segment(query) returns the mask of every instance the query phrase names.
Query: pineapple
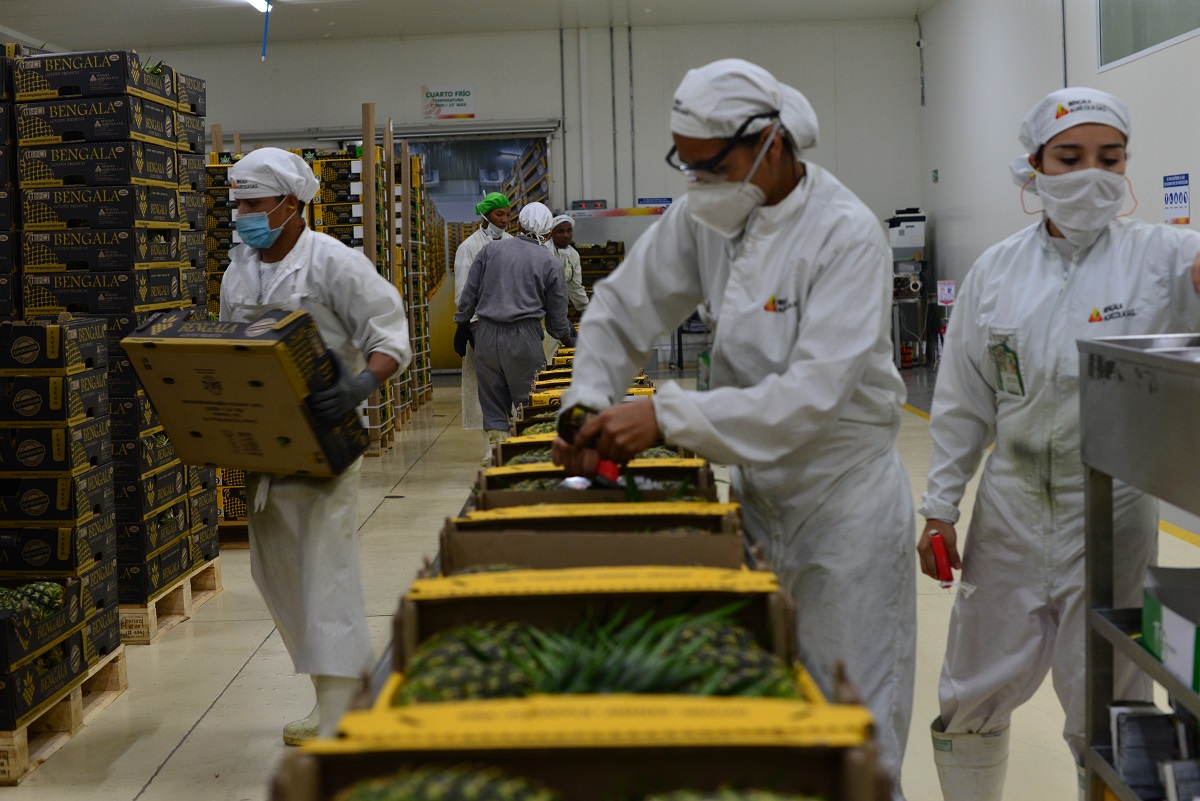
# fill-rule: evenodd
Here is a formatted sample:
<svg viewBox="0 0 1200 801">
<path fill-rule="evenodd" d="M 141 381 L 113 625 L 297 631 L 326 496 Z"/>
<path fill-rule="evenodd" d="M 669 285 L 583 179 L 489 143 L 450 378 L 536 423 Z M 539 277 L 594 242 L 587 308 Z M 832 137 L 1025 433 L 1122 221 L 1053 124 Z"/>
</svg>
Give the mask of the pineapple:
<svg viewBox="0 0 1200 801">
<path fill-rule="evenodd" d="M 547 447 L 530 451 L 516 456 L 508 460 L 505 465 L 513 465 L 527 464 L 551 462 L 551 448 Z"/>
<path fill-rule="evenodd" d="M 362 782 L 340 793 L 334 801 L 559 801 L 558 793 L 527 779 L 506 776 L 497 769 L 471 766 L 442 767 L 423 768 L 389 777 Z"/>
<path fill-rule="evenodd" d="M 441 633 L 423 644 L 410 661 L 406 680 L 393 700 L 394 706 L 415 703 L 490 698 L 524 697 L 532 691 L 533 681 L 528 646 L 529 628 L 523 624 L 503 624 L 492 623 L 465 627 Z"/>
<path fill-rule="evenodd" d="M 17 591 L 22 597 L 28 600 L 35 619 L 41 619 L 52 615 L 62 608 L 64 601 L 64 589 L 62 585 L 48 581 L 41 581 L 22 586 Z"/>
<path fill-rule="evenodd" d="M 649 797 L 644 801 L 820 801 L 817 797 L 779 793 L 762 789 L 753 789 L 739 790 L 723 787 L 713 792 L 704 792 L 684 790 L 658 794 Z"/>
<path fill-rule="evenodd" d="M 557 432 L 557 426 L 554 420 L 542 423 L 538 423 L 525 429 L 523 435 L 549 434 Z"/>
<path fill-rule="evenodd" d="M 0 588 L 0 611 L 7 610 L 19 610 L 25 599 L 18 591 L 6 588 Z"/>
</svg>

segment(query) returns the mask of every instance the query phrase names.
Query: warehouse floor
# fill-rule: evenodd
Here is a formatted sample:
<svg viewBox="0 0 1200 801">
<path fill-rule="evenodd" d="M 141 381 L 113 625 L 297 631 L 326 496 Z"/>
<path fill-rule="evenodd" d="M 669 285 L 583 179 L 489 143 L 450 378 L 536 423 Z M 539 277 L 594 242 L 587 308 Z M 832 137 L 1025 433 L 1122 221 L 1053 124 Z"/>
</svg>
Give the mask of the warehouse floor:
<svg viewBox="0 0 1200 801">
<path fill-rule="evenodd" d="M 250 576 L 247 550 L 222 551 L 224 591 L 154 645 L 127 647 L 130 690 L 17 788 L 0 788 L 0 801 L 118 801 L 258 801 L 265 798 L 268 779 L 283 752 L 281 725 L 306 714 L 313 703 L 309 680 L 292 674 L 290 661 Z M 396 446 L 381 458 L 367 459 L 360 505 L 362 561 L 371 631 L 377 653 L 387 645 L 395 603 L 425 559 L 433 556 L 442 519 L 458 511 L 477 472 L 483 443 L 479 433 L 460 430 L 457 380 L 438 379 L 433 399 L 398 436 Z M 1062 716 L 1049 682 L 1015 717 L 1006 799 L 1058 801 L 1075 797 L 1075 775 L 1060 735 Z M 936 686 L 953 595 L 926 579 L 919 581 L 919 654 L 914 716 L 904 783 L 909 801 L 940 799 L 926 726 L 937 713 Z M 914 499 L 922 493 L 929 451 L 928 422 L 917 413 L 905 412 L 899 444 L 910 469 Z M 1162 563 L 1200 567 L 1200 549 L 1175 536 L 1160 535 Z M 929 402 L 925 379 L 916 376 L 912 401 L 923 406 Z"/>
</svg>

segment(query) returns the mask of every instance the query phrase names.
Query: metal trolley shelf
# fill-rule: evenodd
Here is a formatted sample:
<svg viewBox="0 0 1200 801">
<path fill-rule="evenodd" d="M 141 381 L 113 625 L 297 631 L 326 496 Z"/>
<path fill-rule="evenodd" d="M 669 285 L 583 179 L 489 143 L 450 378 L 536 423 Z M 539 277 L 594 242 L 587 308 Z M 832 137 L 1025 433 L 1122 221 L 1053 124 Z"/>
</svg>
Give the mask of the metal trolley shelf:
<svg viewBox="0 0 1200 801">
<path fill-rule="evenodd" d="M 1140 609 L 1114 609 L 1113 480 L 1121 481 L 1194 513 L 1200 513 L 1200 498 L 1194 490 L 1200 475 L 1200 334 L 1177 335 L 1124 337 L 1080 342 L 1081 454 L 1086 471 L 1087 625 L 1087 735 L 1089 747 L 1085 760 L 1089 801 L 1103 801 L 1105 784 L 1121 801 L 1141 801 L 1114 770 L 1108 710 L 1114 694 L 1113 653 L 1124 655 L 1183 706 L 1200 717 L 1200 695 L 1166 671 L 1165 667 L 1133 638 L 1142 629 Z"/>
</svg>

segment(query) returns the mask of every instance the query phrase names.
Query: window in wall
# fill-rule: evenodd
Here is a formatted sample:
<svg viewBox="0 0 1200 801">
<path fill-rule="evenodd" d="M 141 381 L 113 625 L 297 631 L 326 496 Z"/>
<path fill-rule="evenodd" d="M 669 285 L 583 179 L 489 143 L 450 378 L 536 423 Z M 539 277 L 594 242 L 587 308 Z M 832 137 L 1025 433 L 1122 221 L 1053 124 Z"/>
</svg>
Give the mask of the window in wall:
<svg viewBox="0 0 1200 801">
<path fill-rule="evenodd" d="M 1122 61 L 1200 34 L 1200 3 L 1195 0 L 1098 0 L 1100 67 L 1112 66 Z"/>
</svg>

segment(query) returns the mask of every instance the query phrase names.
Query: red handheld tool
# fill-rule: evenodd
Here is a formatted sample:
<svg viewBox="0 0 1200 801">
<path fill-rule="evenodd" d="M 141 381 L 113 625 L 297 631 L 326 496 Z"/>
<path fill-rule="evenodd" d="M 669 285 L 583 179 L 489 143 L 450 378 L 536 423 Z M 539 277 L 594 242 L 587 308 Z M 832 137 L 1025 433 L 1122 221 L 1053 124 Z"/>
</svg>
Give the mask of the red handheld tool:
<svg viewBox="0 0 1200 801">
<path fill-rule="evenodd" d="M 940 533 L 935 532 L 930 535 L 931 544 L 935 560 L 939 579 L 943 587 L 949 587 L 953 585 L 953 577 L 948 552 L 943 538 Z"/>
</svg>

